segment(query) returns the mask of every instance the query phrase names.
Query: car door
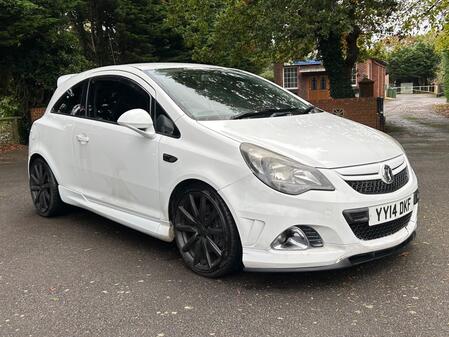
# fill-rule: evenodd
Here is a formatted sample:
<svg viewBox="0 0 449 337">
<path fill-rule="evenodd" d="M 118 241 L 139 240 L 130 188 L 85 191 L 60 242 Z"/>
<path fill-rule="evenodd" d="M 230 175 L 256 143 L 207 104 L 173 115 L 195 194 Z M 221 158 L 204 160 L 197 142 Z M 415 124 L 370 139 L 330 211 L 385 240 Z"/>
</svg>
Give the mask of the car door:
<svg viewBox="0 0 449 337">
<path fill-rule="evenodd" d="M 123 126 L 117 125 L 117 119 L 125 112 L 134 108 L 141 108 L 150 113 L 151 97 L 155 92 L 145 81 L 132 74 L 120 74 L 115 73 L 90 78 L 87 96 L 87 118 L 82 120 L 74 126 L 73 139 L 75 146 L 75 154 L 78 160 L 78 170 L 80 186 L 80 191 L 89 201 L 152 219 L 160 219 L 158 184 L 159 186 L 158 157 L 160 134 L 153 139 L 149 139 Z"/>
<path fill-rule="evenodd" d="M 86 113 L 84 96 L 87 90 L 87 82 L 89 81 L 84 80 L 68 88 L 56 101 L 51 107 L 50 112 L 47 116 L 47 122 L 45 131 L 41 136 L 48 138 L 43 143 L 48 144 L 48 149 L 60 174 L 58 183 L 63 186 L 70 189 L 75 189 L 77 185 L 76 174 L 77 176 L 76 162 L 73 151 L 73 143 L 71 137 L 74 125 L 82 118 L 84 118 Z"/>
</svg>

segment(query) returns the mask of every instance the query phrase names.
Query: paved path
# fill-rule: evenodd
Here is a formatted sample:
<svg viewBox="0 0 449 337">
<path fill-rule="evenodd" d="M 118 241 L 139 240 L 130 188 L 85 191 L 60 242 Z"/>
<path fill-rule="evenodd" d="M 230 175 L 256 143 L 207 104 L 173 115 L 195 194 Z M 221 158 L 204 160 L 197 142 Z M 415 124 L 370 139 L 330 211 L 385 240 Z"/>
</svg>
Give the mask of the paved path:
<svg viewBox="0 0 449 337">
<path fill-rule="evenodd" d="M 436 98 L 432 95 L 403 95 L 398 95 L 396 100 L 385 100 L 385 113 L 387 121 L 387 132 L 399 139 L 408 150 L 414 153 L 419 152 L 424 156 L 430 156 L 435 159 L 434 151 L 427 152 L 428 148 L 438 148 L 440 154 L 445 155 L 449 153 L 448 149 L 449 143 L 449 118 L 433 112 L 433 104 L 442 104 L 446 102 L 445 98 Z"/>
<path fill-rule="evenodd" d="M 0 336 L 59 336 L 63 337 L 86 336 L 193 336 L 333 336 L 357 337 L 414 336 L 449 337 L 449 161 L 447 119 L 435 121 L 429 107 L 421 111 L 423 101 L 399 101 L 386 103 L 389 128 L 405 146 L 419 176 L 422 196 L 417 239 L 403 255 L 345 270 L 318 273 L 270 274 L 243 273 L 219 280 L 204 279 L 193 274 L 184 267 L 173 245 L 161 242 L 83 210 L 74 210 L 64 216 L 51 219 L 41 218 L 34 213 L 27 186 L 25 153 L 18 152 L 0 157 Z M 402 120 L 417 113 L 422 119 Z"/>
</svg>

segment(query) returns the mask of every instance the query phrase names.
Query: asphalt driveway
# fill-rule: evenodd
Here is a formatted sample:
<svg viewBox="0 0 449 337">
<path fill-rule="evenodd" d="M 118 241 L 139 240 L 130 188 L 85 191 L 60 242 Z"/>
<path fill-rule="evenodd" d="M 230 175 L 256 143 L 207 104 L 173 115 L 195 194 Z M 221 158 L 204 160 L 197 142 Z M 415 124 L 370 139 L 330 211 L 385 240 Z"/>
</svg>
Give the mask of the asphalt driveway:
<svg viewBox="0 0 449 337">
<path fill-rule="evenodd" d="M 449 336 L 449 120 L 433 114 L 430 110 L 435 98 L 400 97 L 397 101 L 385 103 L 389 132 L 403 143 L 419 177 L 421 194 L 418 235 L 413 244 L 401 255 L 346 270 L 313 273 L 269 274 L 243 273 L 219 280 L 209 280 L 195 275 L 184 267 L 174 246 L 149 237 L 83 210 L 72 209 L 67 215 L 50 219 L 41 218 L 34 213 L 27 186 L 26 173 L 26 153 L 20 151 L 0 156 L 0 336 L 220 336 Z"/>
</svg>

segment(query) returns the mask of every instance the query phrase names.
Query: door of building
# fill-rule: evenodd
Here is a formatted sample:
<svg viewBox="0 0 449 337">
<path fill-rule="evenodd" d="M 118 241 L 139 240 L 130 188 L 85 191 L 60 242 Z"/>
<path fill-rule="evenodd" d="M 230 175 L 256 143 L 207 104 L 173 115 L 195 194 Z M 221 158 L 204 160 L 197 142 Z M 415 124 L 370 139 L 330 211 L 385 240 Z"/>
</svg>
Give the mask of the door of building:
<svg viewBox="0 0 449 337">
<path fill-rule="evenodd" d="M 329 80 L 327 75 L 314 75 L 312 76 L 311 76 L 308 82 L 309 82 L 308 99 L 311 100 L 329 99 L 330 98 L 329 87 Z"/>
</svg>

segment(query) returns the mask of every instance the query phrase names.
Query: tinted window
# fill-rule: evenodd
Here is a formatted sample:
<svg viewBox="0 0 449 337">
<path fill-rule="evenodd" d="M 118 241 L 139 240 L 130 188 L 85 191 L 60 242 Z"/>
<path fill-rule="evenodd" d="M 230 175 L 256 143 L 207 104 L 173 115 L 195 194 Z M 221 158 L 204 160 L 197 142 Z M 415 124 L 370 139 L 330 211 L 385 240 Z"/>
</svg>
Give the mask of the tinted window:
<svg viewBox="0 0 449 337">
<path fill-rule="evenodd" d="M 75 116 L 85 116 L 85 110 L 83 102 L 82 104 L 83 89 L 86 82 L 87 81 L 83 81 L 69 89 L 68 89 L 54 105 L 51 112 L 55 113 L 68 115 Z"/>
<path fill-rule="evenodd" d="M 191 117 L 198 120 L 219 119 L 229 119 L 236 115 L 248 112 L 256 112 L 274 109 L 306 109 L 308 105 L 296 97 L 269 82 L 247 73 L 231 69 L 219 69 L 213 68 L 209 69 L 187 68 L 171 68 L 167 69 L 153 69 L 145 72 L 160 85 L 164 90 L 180 107 L 187 114 Z"/>
<path fill-rule="evenodd" d="M 180 137 L 180 133 L 176 126 L 166 112 L 158 102 L 153 98 L 153 118 L 155 131 L 160 134 L 164 135 L 178 138 Z"/>
<path fill-rule="evenodd" d="M 142 88 L 132 81 L 117 77 L 104 77 L 91 80 L 89 88 L 87 111 L 90 118 L 111 122 L 117 122 L 118 118 L 125 112 L 131 109 L 140 108 L 149 112 L 150 102 L 150 96 Z"/>
</svg>

